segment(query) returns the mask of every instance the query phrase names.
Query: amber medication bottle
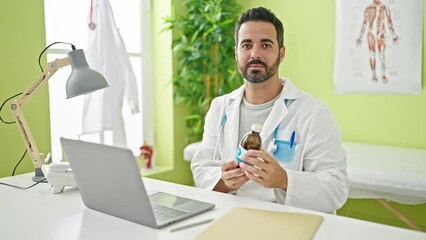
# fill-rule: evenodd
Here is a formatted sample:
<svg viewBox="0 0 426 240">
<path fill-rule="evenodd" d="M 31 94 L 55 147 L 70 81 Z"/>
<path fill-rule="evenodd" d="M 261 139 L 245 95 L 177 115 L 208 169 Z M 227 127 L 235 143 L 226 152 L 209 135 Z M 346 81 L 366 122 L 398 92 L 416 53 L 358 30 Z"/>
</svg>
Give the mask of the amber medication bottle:
<svg viewBox="0 0 426 240">
<path fill-rule="evenodd" d="M 242 157 L 247 151 L 251 149 L 260 150 L 262 145 L 262 141 L 260 136 L 259 134 L 262 128 L 262 126 L 263 125 L 254 123 L 251 128 L 251 131 L 245 135 L 243 137 L 238 147 L 236 155 L 236 160 L 239 162 L 243 162 Z"/>
</svg>

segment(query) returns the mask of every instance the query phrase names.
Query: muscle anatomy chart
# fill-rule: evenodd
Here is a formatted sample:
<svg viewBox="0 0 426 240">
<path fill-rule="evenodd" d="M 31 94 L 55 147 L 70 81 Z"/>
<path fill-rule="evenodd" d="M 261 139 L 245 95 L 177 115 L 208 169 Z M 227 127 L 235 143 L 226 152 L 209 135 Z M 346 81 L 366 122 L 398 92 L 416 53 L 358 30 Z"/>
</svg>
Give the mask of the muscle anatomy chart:
<svg viewBox="0 0 426 240">
<path fill-rule="evenodd" d="M 334 81 L 335 89 L 338 94 L 351 93 L 384 93 L 421 94 L 421 69 L 423 0 L 401 0 L 336 0 L 335 62 L 334 67 Z"/>
</svg>

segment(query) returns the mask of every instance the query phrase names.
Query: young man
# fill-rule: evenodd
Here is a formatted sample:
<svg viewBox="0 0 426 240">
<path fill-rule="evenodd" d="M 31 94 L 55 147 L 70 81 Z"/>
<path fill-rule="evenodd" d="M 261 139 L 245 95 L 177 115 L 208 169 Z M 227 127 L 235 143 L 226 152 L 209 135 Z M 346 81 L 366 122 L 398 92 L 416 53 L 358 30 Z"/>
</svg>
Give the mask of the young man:
<svg viewBox="0 0 426 240">
<path fill-rule="evenodd" d="M 298 207 L 327 212 L 333 212 L 342 206 L 347 198 L 349 183 L 346 173 L 346 156 L 341 144 L 340 131 L 331 113 L 324 104 L 299 90 L 287 79 L 278 77 L 278 68 L 285 56 L 285 50 L 283 36 L 284 31 L 281 21 L 270 11 L 262 7 L 249 10 L 241 15 L 235 29 L 235 55 L 239 70 L 244 79 L 244 85 L 231 93 L 214 99 L 206 116 L 202 144 L 191 163 L 191 167 L 197 187 L 236 194 Z M 260 134 L 262 139 L 262 151 L 250 150 L 242 158 L 245 163 L 238 164 L 235 157 L 239 142 L 254 122 L 264 125 Z"/>
</svg>

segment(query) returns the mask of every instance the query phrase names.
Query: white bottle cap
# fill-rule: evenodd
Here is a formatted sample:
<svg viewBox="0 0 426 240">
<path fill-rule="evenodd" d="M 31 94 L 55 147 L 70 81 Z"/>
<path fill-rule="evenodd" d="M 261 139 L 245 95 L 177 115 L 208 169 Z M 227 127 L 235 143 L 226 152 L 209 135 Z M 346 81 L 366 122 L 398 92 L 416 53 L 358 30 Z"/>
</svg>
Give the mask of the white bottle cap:
<svg viewBox="0 0 426 240">
<path fill-rule="evenodd" d="M 262 124 L 253 123 L 251 129 L 252 131 L 260 133 L 262 129 Z"/>
</svg>

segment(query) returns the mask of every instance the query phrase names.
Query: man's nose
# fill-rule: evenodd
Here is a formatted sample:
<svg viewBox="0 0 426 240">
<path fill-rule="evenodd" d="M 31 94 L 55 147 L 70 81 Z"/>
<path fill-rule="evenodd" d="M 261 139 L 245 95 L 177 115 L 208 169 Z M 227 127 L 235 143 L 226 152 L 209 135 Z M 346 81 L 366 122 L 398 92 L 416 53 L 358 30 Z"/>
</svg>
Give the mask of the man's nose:
<svg viewBox="0 0 426 240">
<path fill-rule="evenodd" d="M 260 56 L 258 48 L 254 47 L 253 49 L 252 47 L 251 54 L 251 59 L 260 59 Z"/>
</svg>

